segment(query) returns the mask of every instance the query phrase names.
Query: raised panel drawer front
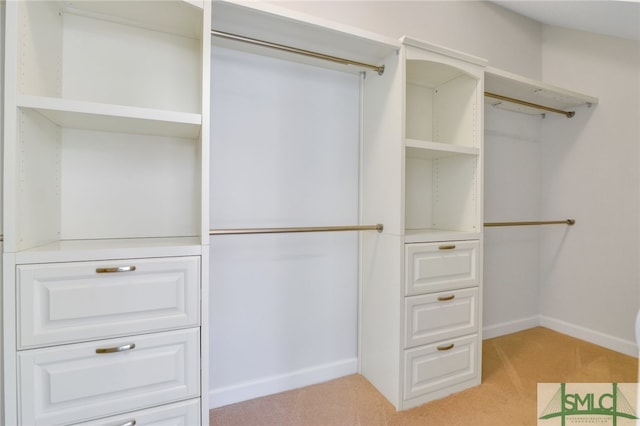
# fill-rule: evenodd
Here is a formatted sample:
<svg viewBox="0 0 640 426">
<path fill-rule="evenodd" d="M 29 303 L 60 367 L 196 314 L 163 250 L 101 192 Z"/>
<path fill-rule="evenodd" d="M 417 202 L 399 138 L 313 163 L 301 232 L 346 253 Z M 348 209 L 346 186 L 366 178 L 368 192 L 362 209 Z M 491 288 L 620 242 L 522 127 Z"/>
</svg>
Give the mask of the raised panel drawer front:
<svg viewBox="0 0 640 426">
<path fill-rule="evenodd" d="M 132 259 L 92 262 L 80 262 L 34 265 L 21 265 L 17 266 L 19 348 L 23 348 L 106 338 L 174 328 L 195 326 L 199 324 L 200 257 L 187 257 L 151 259 Z"/>
<path fill-rule="evenodd" d="M 127 425 L 134 426 L 195 426 L 201 424 L 200 417 L 200 399 L 194 399 L 186 401 L 166 405 L 105 418 L 93 421 L 74 424 L 74 426 L 122 426 Z"/>
<path fill-rule="evenodd" d="M 407 348 L 474 333 L 478 333 L 478 287 L 459 290 L 409 297 L 405 299 L 406 325 L 405 347 Z"/>
<path fill-rule="evenodd" d="M 478 259 L 479 241 L 452 241 L 448 242 L 417 244 L 406 244 L 406 295 L 414 295 L 474 286 L 478 284 Z"/>
<path fill-rule="evenodd" d="M 477 334 L 466 337 L 444 341 L 431 345 L 423 346 L 405 351 L 405 372 L 404 399 L 407 400 L 416 397 L 470 380 L 476 377 L 478 373 L 477 357 L 478 343 Z"/>
<path fill-rule="evenodd" d="M 190 329 L 56 347 L 23 351 L 18 353 L 18 368 L 20 403 L 20 423 L 26 425 L 54 425 L 75 423 L 172 402 L 198 397 L 200 388 L 200 337 L 199 328 Z"/>
</svg>

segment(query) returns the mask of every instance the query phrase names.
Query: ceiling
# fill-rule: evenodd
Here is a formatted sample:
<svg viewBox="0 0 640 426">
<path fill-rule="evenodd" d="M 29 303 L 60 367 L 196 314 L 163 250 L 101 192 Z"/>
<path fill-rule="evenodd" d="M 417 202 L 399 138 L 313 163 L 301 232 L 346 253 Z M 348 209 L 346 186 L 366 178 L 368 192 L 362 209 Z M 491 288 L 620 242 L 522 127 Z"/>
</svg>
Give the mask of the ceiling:
<svg viewBox="0 0 640 426">
<path fill-rule="evenodd" d="M 599 1 L 591 0 L 573 1 L 526 0 L 522 1 L 516 0 L 505 1 L 501 0 L 492 2 L 515 12 L 545 24 L 579 30 L 586 31 L 640 41 L 640 0 L 626 1 L 617 0 Z"/>
</svg>

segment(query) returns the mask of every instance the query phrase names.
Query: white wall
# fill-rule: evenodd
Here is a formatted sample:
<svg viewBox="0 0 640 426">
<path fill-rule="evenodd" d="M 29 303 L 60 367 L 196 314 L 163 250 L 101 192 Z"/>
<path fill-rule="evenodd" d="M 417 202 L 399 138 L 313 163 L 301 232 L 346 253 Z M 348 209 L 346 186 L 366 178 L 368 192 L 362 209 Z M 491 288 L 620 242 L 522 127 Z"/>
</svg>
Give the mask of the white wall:
<svg viewBox="0 0 640 426">
<path fill-rule="evenodd" d="M 396 38 L 406 35 L 432 43 L 487 59 L 492 66 L 532 78 L 541 78 L 541 24 L 488 2 L 470 1 L 345 1 L 271 1 L 279 6 L 360 28 L 380 34 Z"/>
<path fill-rule="evenodd" d="M 358 223 L 360 76 L 356 75 L 214 47 L 212 66 L 211 201 L 211 229 L 268 227 L 349 225 Z M 357 372 L 358 234 L 354 233 L 295 233 L 285 234 L 212 236 L 211 240 L 210 357 L 210 406 L 216 407 Z"/>
<path fill-rule="evenodd" d="M 616 38 L 546 26 L 543 32 L 543 77 L 546 82 L 597 96 L 600 101 L 596 107 L 582 111 L 572 119 L 577 125 L 567 126 L 564 117 L 549 117 L 542 132 L 542 212 L 545 217 L 575 216 L 577 223 L 567 234 L 544 232 L 541 242 L 541 314 L 558 327 L 565 327 L 574 334 L 582 333 L 587 337 L 637 355 L 634 344 L 634 321 L 639 299 L 639 191 L 640 95 L 640 43 Z"/>
<path fill-rule="evenodd" d="M 485 195 L 484 222 L 525 221 L 541 220 L 540 155 L 540 133 L 543 119 L 539 116 L 529 115 L 497 109 L 485 103 L 485 177 L 484 181 Z M 485 227 L 484 242 L 484 323 L 484 338 L 489 338 L 537 325 L 539 309 L 539 266 L 540 228 L 535 226 L 521 227 Z"/>
</svg>

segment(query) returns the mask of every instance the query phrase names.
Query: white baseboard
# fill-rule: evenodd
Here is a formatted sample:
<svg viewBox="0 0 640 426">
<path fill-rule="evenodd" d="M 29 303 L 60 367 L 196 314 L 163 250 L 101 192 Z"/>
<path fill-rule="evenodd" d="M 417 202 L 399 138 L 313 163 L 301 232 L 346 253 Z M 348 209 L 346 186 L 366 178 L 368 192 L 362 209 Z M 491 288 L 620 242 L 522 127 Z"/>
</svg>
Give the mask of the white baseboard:
<svg viewBox="0 0 640 426">
<path fill-rule="evenodd" d="M 633 357 L 638 357 L 638 347 L 634 341 L 630 340 L 626 340 L 613 336 L 549 317 L 540 315 L 540 326 L 595 344 Z"/>
<path fill-rule="evenodd" d="M 483 333 L 482 338 L 487 339 L 509 334 L 535 327 L 540 325 L 540 317 L 537 315 L 531 317 L 510 321 L 490 326 L 483 327 Z"/>
<path fill-rule="evenodd" d="M 639 350 L 635 341 L 623 339 L 553 318 L 541 315 L 537 315 L 531 317 L 525 318 L 485 327 L 484 326 L 482 339 L 487 339 L 509 334 L 538 326 L 545 327 L 558 332 L 634 357 L 638 357 Z"/>
<path fill-rule="evenodd" d="M 351 358 L 331 363 L 295 371 L 286 374 L 274 376 L 217 389 L 211 389 L 209 393 L 209 401 L 210 409 L 281 392 L 306 386 L 331 380 L 358 372 L 358 362 L 357 358 Z"/>
</svg>

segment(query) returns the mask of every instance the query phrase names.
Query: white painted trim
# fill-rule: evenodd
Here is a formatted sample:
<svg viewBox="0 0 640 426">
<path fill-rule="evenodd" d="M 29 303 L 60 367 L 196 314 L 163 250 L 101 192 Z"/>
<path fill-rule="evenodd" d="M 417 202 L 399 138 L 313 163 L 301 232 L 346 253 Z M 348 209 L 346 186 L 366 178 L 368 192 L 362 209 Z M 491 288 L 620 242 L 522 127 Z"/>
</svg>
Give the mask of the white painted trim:
<svg viewBox="0 0 640 426">
<path fill-rule="evenodd" d="M 483 340 L 501 336 L 536 327 L 540 325 L 540 317 L 536 314 L 535 316 L 509 321 L 494 325 L 483 327 Z"/>
<path fill-rule="evenodd" d="M 210 409 L 281 392 L 331 380 L 348 375 L 357 373 L 358 369 L 358 358 L 350 358 L 331 363 L 322 365 L 296 371 L 281 375 L 273 376 L 257 380 L 217 389 L 211 389 L 209 393 L 209 399 Z"/>
<path fill-rule="evenodd" d="M 537 315 L 531 317 L 519 319 L 485 327 L 483 329 L 483 340 L 513 333 L 539 326 L 545 327 L 557 332 L 582 340 L 634 357 L 638 357 L 638 345 L 632 340 L 627 340 L 623 339 L 560 320 L 541 315 Z"/>
<path fill-rule="evenodd" d="M 638 357 L 638 348 L 635 342 L 631 340 L 626 340 L 600 332 L 556 319 L 540 315 L 540 326 L 595 344 L 630 356 Z"/>
</svg>

